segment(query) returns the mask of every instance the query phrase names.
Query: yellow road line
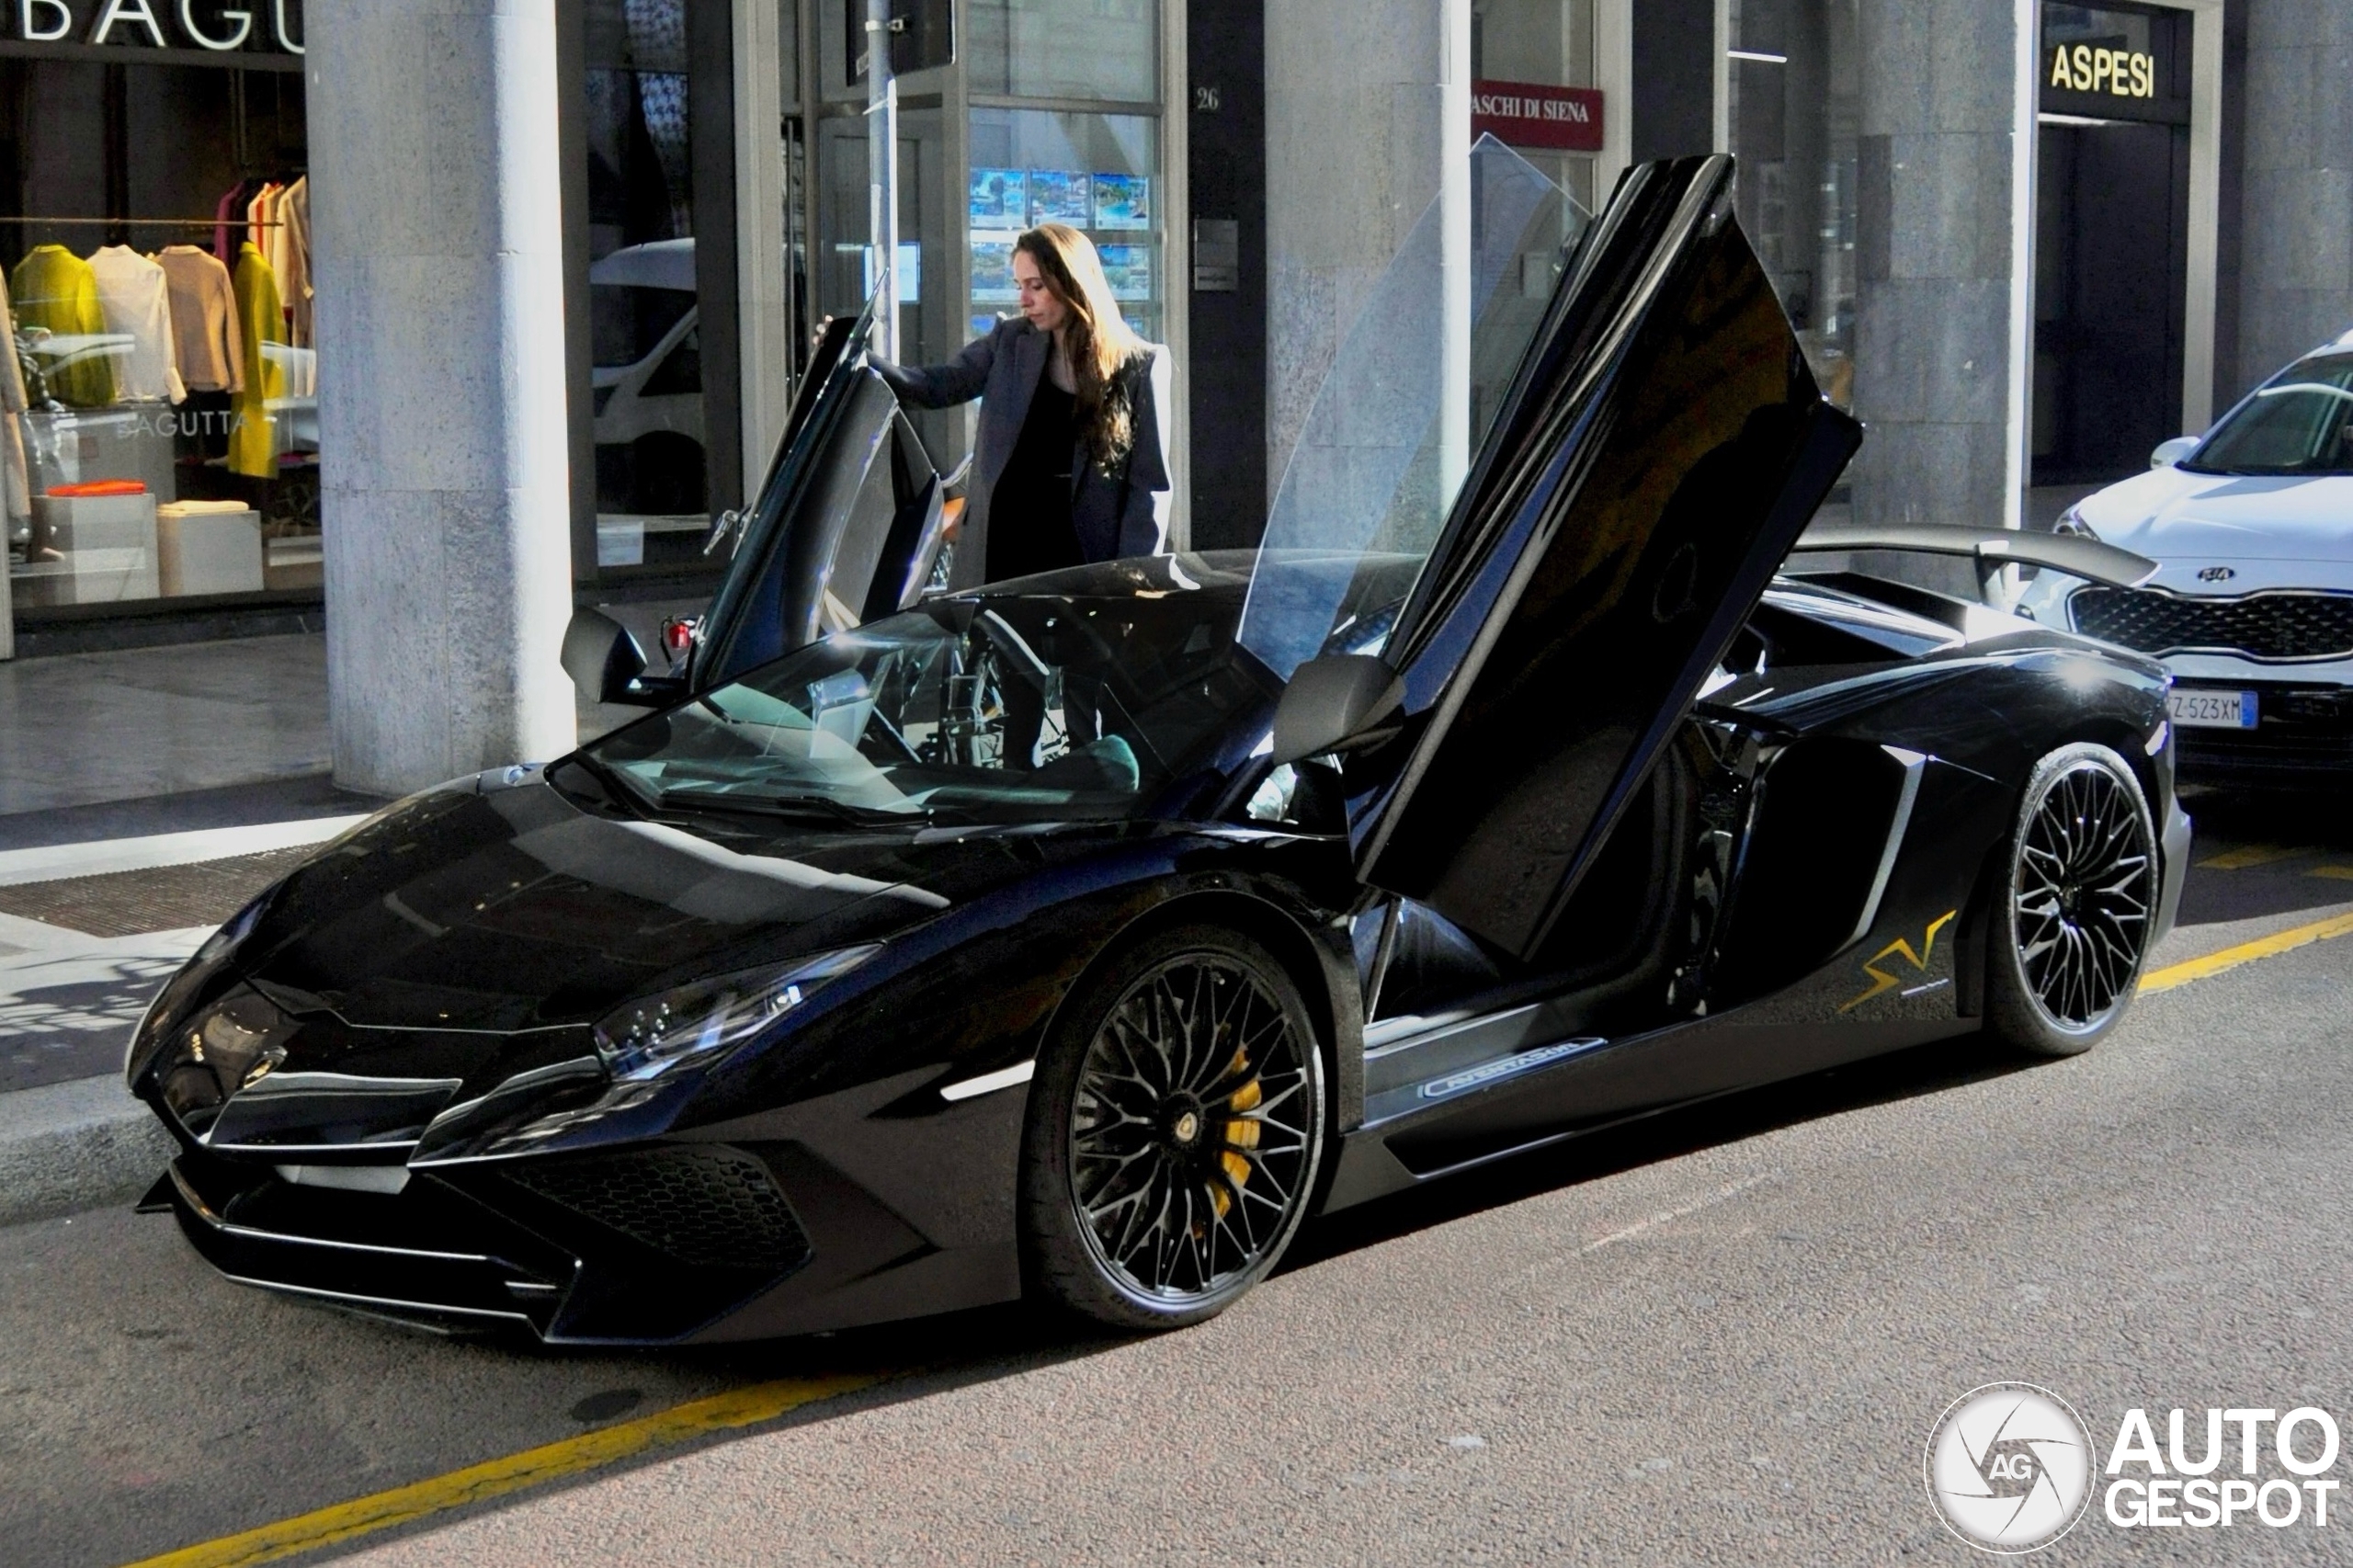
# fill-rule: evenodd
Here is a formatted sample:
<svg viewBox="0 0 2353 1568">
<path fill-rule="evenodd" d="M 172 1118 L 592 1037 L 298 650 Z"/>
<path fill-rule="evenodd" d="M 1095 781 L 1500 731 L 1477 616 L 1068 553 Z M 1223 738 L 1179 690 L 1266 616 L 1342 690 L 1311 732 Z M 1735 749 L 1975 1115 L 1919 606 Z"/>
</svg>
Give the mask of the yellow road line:
<svg viewBox="0 0 2353 1568">
<path fill-rule="evenodd" d="M 2280 954 L 2313 943 L 2353 933 L 2353 913 L 2298 926 L 2159 969 L 2144 976 L 2138 989 L 2142 995 L 2165 991 L 2254 961 Z"/>
<path fill-rule="evenodd" d="M 2353 866 L 2342 865 L 2325 865 L 2312 869 L 2307 874 L 2319 877 L 2339 880 L 2353 881 Z"/>
<path fill-rule="evenodd" d="M 771 1381 L 680 1404 L 671 1409 L 239 1533 L 143 1560 L 126 1568 L 235 1568 L 271 1562 L 602 1467 L 644 1450 L 773 1420 L 798 1407 L 861 1389 L 882 1380 L 878 1374 Z"/>
<path fill-rule="evenodd" d="M 2200 869 L 2228 870 L 2254 868 L 2297 857 L 2311 852 L 2302 846 L 2281 846 L 2267 845 L 2249 845 L 2225 851 L 2196 863 Z"/>
</svg>

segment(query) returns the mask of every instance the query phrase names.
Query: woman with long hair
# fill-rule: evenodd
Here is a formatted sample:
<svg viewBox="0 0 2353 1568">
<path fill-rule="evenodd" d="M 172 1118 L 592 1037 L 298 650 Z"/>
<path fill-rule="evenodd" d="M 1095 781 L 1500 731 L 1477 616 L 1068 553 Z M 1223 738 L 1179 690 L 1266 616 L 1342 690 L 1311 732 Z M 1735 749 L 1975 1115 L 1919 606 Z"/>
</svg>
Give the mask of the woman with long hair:
<svg viewBox="0 0 2353 1568">
<path fill-rule="evenodd" d="M 1095 247 L 1084 234 L 1061 223 L 1044 223 L 1019 235 L 1011 260 L 1021 309 L 944 366 L 911 369 L 879 363 L 876 368 L 906 403 L 935 409 L 983 399 L 967 506 L 949 575 L 955 588 L 1076 564 L 1158 552 L 1165 540 L 1154 497 L 1170 486 L 1160 442 L 1152 374 L 1153 350 L 1122 320 Z"/>
</svg>

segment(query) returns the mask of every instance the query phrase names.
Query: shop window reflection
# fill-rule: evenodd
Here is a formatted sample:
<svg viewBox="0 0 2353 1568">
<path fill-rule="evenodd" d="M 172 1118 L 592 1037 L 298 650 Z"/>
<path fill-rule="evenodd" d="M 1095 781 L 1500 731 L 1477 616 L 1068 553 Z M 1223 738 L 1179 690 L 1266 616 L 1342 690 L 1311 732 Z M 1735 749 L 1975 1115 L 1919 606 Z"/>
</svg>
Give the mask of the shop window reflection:
<svg viewBox="0 0 2353 1568">
<path fill-rule="evenodd" d="M 946 119 L 938 108 L 902 108 L 899 150 L 899 358 L 906 363 L 927 363 L 947 358 L 966 341 L 955 333 L 960 318 L 953 289 L 953 210 L 946 201 Z M 877 269 L 870 236 L 868 143 L 863 118 L 825 118 L 817 124 L 817 165 L 820 179 L 813 293 L 820 316 L 854 316 L 876 286 Z M 910 411 L 910 415 L 930 457 L 943 471 L 961 459 L 961 420 L 957 411 Z"/>
<path fill-rule="evenodd" d="M 1731 56 L 1726 62 L 1726 119 L 1732 153 L 1739 160 L 1736 209 L 1826 394 L 1842 406 L 1853 406 L 1859 80 L 1856 0 L 1728 0 Z"/>
<path fill-rule="evenodd" d="M 1157 0 L 971 0 L 967 15 L 972 92 L 1040 97 L 1077 97 L 1134 103 L 1154 101 L 1159 97 Z"/>
<path fill-rule="evenodd" d="M 680 564 L 695 562 L 709 516 L 707 415 L 700 371 L 686 0 L 585 0 L 584 18 L 593 417 L 600 566 Z"/>
<path fill-rule="evenodd" d="M 961 342 L 984 335 L 1018 305 L 1012 277 L 1012 247 L 1020 232 L 1043 222 L 1061 222 L 1089 234 L 1130 326 L 1149 342 L 1161 341 L 1165 282 L 1161 258 L 1164 225 L 1159 193 L 1156 119 L 1150 117 L 977 108 L 971 112 L 971 164 L 967 205 L 971 251 L 969 306 Z"/>
<path fill-rule="evenodd" d="M 1596 85 L 1594 0 L 1474 0 L 1472 10 L 1472 74 L 1475 81 L 1589 88 Z M 1513 150 L 1563 190 L 1580 209 L 1589 211 L 1596 206 L 1592 154 L 1525 145 Z"/>
</svg>

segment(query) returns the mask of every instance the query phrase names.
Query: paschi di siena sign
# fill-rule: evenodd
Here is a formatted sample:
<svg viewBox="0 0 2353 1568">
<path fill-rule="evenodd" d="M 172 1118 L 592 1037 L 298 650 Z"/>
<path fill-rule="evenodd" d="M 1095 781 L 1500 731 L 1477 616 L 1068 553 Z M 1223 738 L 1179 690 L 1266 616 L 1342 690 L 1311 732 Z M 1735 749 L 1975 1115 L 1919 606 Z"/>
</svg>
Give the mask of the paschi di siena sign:
<svg viewBox="0 0 2353 1568">
<path fill-rule="evenodd" d="M 34 43 L 139 46 L 158 49 L 197 49 L 219 52 L 248 51 L 302 53 L 301 0 L 5 0 L 8 34 L 18 40 Z"/>
<path fill-rule="evenodd" d="M 1603 145 L 1602 93 L 1593 89 L 1482 79 L 1472 83 L 1472 135 L 1492 133 L 1508 145 L 1597 153 Z"/>
</svg>

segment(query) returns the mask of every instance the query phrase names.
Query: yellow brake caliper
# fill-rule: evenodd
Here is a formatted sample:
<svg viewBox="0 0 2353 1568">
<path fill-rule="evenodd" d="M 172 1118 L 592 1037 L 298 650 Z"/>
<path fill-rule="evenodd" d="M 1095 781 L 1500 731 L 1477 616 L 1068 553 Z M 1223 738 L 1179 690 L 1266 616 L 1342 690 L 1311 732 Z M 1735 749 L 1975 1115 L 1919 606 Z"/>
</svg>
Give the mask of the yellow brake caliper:
<svg viewBox="0 0 2353 1568">
<path fill-rule="evenodd" d="M 1261 1128 L 1258 1121 L 1245 1115 L 1262 1103 L 1263 1092 L 1260 1080 L 1255 1075 L 1228 1097 L 1228 1108 L 1236 1114 L 1224 1122 L 1225 1149 L 1221 1152 L 1220 1161 L 1233 1191 L 1212 1183 L 1210 1195 L 1219 1219 L 1229 1212 L 1234 1195 L 1247 1180 L 1253 1168 L 1248 1157 L 1237 1151 L 1255 1150 L 1260 1142 Z M 1251 1070 L 1245 1051 L 1238 1051 L 1228 1071 L 1235 1075 Z"/>
</svg>

